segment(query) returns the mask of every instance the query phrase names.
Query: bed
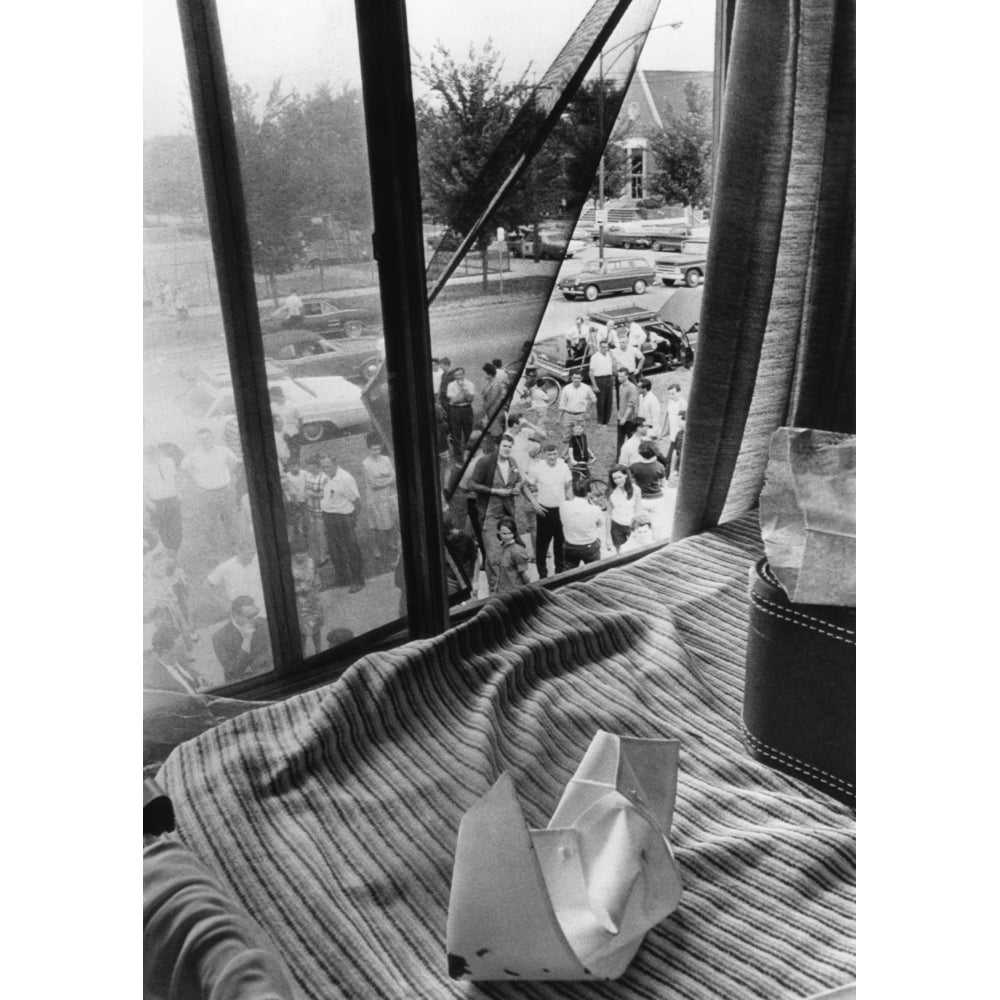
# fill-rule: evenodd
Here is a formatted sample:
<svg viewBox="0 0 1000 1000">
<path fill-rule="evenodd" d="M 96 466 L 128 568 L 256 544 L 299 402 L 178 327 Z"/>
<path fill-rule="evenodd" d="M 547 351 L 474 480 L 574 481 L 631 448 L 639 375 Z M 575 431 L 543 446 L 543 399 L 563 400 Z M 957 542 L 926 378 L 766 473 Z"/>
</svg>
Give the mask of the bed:
<svg viewBox="0 0 1000 1000">
<path fill-rule="evenodd" d="M 549 591 L 535 585 L 489 601 L 475 617 L 441 636 L 363 658 L 333 684 L 242 714 L 175 748 L 157 778 L 174 803 L 178 837 L 267 932 L 306 998 L 586 997 L 603 998 L 786 998 L 815 996 L 854 980 L 854 817 L 851 808 L 750 758 L 740 739 L 749 568 L 763 553 L 755 515 L 751 513 L 589 579 Z M 504 770 L 511 770 L 529 826 L 543 826 L 597 729 L 624 735 L 680 739 L 680 772 L 671 839 L 685 886 L 679 909 L 651 931 L 625 975 L 615 982 L 471 984 L 449 979 L 444 936 L 458 821 Z"/>
</svg>

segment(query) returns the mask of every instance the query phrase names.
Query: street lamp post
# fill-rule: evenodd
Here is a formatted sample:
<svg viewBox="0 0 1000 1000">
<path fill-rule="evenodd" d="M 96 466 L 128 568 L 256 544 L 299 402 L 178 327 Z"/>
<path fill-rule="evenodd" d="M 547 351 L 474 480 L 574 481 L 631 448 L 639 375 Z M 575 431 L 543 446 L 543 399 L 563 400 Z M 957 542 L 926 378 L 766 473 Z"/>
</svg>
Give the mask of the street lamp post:
<svg viewBox="0 0 1000 1000">
<path fill-rule="evenodd" d="M 599 163 L 598 188 L 599 215 L 598 228 L 599 261 L 603 262 L 604 258 L 605 196 L 604 192 L 605 180 L 605 153 L 602 147 Z M 603 137 L 604 125 L 604 50 L 599 53 L 598 62 L 598 118 L 599 136 Z M 626 45 L 641 36 L 645 37 L 652 31 L 664 28 L 679 29 L 684 22 L 679 21 L 653 26 L 644 32 L 640 32 L 628 37 L 611 48 L 609 52 Z M 624 53 L 624 49 L 612 62 L 608 68 L 611 69 Z"/>
</svg>

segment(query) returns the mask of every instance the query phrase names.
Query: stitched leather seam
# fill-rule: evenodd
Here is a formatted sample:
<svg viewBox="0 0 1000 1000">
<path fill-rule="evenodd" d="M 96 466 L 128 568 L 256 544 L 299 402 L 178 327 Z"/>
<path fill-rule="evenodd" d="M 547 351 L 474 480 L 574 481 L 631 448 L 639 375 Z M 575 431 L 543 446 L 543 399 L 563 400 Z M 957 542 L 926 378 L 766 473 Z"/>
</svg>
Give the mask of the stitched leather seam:
<svg viewBox="0 0 1000 1000">
<path fill-rule="evenodd" d="M 758 752 L 798 771 L 808 775 L 821 783 L 831 785 L 853 797 L 855 785 L 829 773 L 765 743 L 752 734 L 746 726 L 745 721 L 741 720 L 741 728 L 743 736 L 754 748 Z"/>
<path fill-rule="evenodd" d="M 792 617 L 772 611 L 761 605 L 772 603 L 759 597 L 755 594 L 751 593 L 751 599 L 761 612 L 793 623 L 800 626 L 820 633 L 829 637 L 837 639 L 851 645 L 855 645 L 854 639 L 843 636 L 812 625 L 805 624 L 799 617 Z M 781 608 L 780 604 L 771 606 Z M 852 637 L 854 634 L 845 629 Z"/>
<path fill-rule="evenodd" d="M 798 617 L 824 625 L 832 629 L 854 636 L 855 632 L 844 627 L 834 625 L 821 619 L 806 614 L 793 608 L 789 608 L 772 601 L 756 593 L 753 593 L 753 598 L 770 606 L 779 610 L 786 611 Z"/>
</svg>

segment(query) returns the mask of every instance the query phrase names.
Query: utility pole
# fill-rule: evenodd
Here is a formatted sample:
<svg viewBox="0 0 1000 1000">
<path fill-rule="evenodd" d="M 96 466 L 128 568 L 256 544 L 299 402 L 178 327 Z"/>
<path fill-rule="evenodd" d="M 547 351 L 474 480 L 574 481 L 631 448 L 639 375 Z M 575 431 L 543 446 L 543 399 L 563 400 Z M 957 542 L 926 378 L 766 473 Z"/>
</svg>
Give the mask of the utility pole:
<svg viewBox="0 0 1000 1000">
<path fill-rule="evenodd" d="M 598 239 L 599 253 L 599 261 L 604 262 L 604 212 L 605 208 L 604 191 L 605 152 L 602 146 L 599 164 L 599 177 L 598 198 L 600 215 L 598 225 L 599 235 Z M 603 49 L 599 54 L 599 83 L 598 106 L 598 124 L 599 130 L 598 135 L 603 138 L 604 132 L 604 89 L 603 66 Z"/>
<path fill-rule="evenodd" d="M 604 247 L 605 203 L 604 184 L 605 178 L 604 149 L 602 148 L 599 164 L 598 189 L 599 216 L 598 229 L 599 261 L 604 262 Z M 604 130 L 604 101 L 605 93 L 603 69 L 603 62 L 604 50 L 599 53 L 598 64 L 598 80 L 599 84 L 598 105 L 598 121 L 599 135 L 603 138 Z M 630 36 L 613 46 L 609 51 L 613 51 L 627 44 L 640 36 L 644 38 L 652 31 L 664 28 L 679 29 L 683 23 L 679 21 L 665 24 L 655 25 L 646 31 Z M 613 60 L 609 69 L 612 69 L 625 50 Z"/>
</svg>

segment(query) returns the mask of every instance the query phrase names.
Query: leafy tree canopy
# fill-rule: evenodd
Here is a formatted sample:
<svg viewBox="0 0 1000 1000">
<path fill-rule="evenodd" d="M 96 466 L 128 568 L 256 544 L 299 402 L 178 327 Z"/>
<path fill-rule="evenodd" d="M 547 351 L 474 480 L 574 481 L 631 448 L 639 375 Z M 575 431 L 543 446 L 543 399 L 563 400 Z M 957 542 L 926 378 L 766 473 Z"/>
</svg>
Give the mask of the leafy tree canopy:
<svg viewBox="0 0 1000 1000">
<path fill-rule="evenodd" d="M 651 145 L 656 171 L 650 182 L 652 192 L 663 196 L 667 202 L 683 203 L 690 214 L 692 209 L 710 206 L 712 169 L 712 113 L 711 96 L 708 89 L 691 81 L 685 87 L 686 112 L 679 114 L 669 107 L 663 130 L 653 138 Z"/>
<path fill-rule="evenodd" d="M 431 92 L 417 102 L 416 111 L 424 212 L 461 234 L 473 223 L 468 210 L 491 154 L 517 118 L 517 128 L 526 136 L 532 129 L 531 89 L 524 76 L 512 83 L 502 80 L 502 59 L 489 41 L 480 53 L 470 47 L 466 61 L 458 63 L 440 43 L 416 73 Z M 615 80 L 604 80 L 603 107 L 599 81 L 583 83 L 528 168 L 500 201 L 478 243 L 484 247 L 494 226 L 524 226 L 578 207 L 590 196 L 597 197 L 597 169 L 604 141 L 620 105 L 621 91 Z M 612 143 L 605 154 L 605 183 L 607 192 L 619 190 L 625 182 L 625 152 Z M 485 204 L 489 191 L 478 202 Z"/>
<path fill-rule="evenodd" d="M 416 119 L 424 213 L 461 233 L 467 222 L 464 213 L 476 190 L 477 182 L 490 155 L 508 129 L 529 91 L 523 76 L 513 83 L 501 80 L 503 61 L 488 39 L 480 54 L 470 45 L 466 62 L 459 63 L 440 42 L 434 48 L 428 61 L 417 66 L 417 75 L 430 92 L 416 101 Z M 522 223 L 523 197 L 507 197 L 492 220 L 492 224 L 510 227 Z"/>
<path fill-rule="evenodd" d="M 621 102 L 621 89 L 613 79 L 603 79 L 603 102 L 602 106 L 601 81 L 594 79 L 583 83 L 565 111 L 558 132 L 558 139 L 562 146 L 562 159 L 565 184 L 568 192 L 567 203 L 570 207 L 577 207 L 588 199 L 597 199 L 599 195 L 599 163 L 602 147 Z M 606 197 L 613 197 L 620 192 L 626 182 L 626 153 L 611 140 L 604 151 L 604 188 Z"/>
<path fill-rule="evenodd" d="M 230 94 L 255 268 L 270 279 L 297 266 L 302 256 L 302 219 L 322 216 L 345 228 L 370 228 L 372 215 L 363 109 L 359 90 L 346 88 L 336 95 L 328 85 L 321 85 L 304 97 L 294 90 L 284 92 L 280 79 L 275 81 L 263 101 L 251 87 L 230 80 Z M 204 212 L 203 190 L 196 140 L 192 134 L 153 137 L 144 144 L 144 208 L 147 213 L 189 215 Z"/>
</svg>

